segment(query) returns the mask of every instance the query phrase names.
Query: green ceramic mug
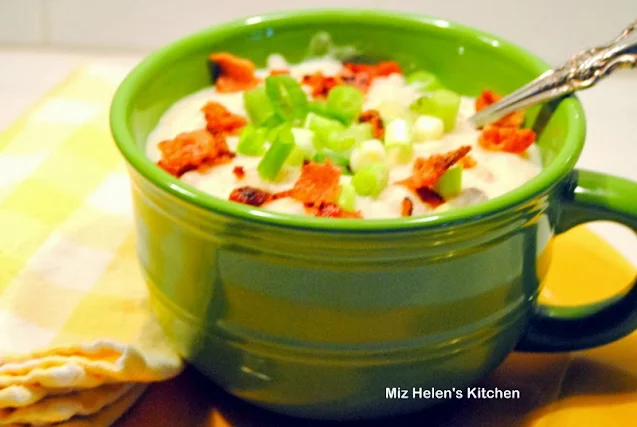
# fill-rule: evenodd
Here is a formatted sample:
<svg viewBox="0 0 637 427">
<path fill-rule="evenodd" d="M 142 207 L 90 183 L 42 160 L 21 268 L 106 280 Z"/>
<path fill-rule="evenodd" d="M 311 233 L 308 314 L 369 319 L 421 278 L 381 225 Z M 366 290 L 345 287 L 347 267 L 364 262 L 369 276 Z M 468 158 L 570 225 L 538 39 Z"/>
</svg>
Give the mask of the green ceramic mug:
<svg viewBox="0 0 637 427">
<path fill-rule="evenodd" d="M 377 57 L 398 60 L 404 68 L 425 68 L 438 74 L 446 85 L 465 95 L 477 95 L 484 87 L 507 93 L 546 70 L 548 65 L 529 53 L 497 37 L 443 20 L 385 12 L 350 10 L 319 10 L 258 16 L 213 27 L 179 41 L 150 55 L 122 83 L 111 106 L 112 133 L 131 170 L 139 257 L 150 291 L 153 308 L 168 335 L 183 356 L 227 391 L 257 405 L 287 414 L 324 419 L 368 418 L 408 412 L 436 403 L 434 399 L 388 399 L 387 388 L 459 390 L 489 374 L 513 349 L 544 352 L 576 350 L 605 344 L 634 331 L 637 325 L 637 287 L 609 301 L 570 309 L 538 305 L 537 298 L 550 261 L 552 236 L 589 220 L 612 220 L 637 228 L 637 184 L 624 179 L 573 169 L 585 141 L 585 120 L 581 105 L 574 96 L 528 112 L 545 162 L 543 172 L 525 185 L 505 195 L 482 204 L 430 216 L 387 220 L 339 220 L 278 214 L 210 197 L 163 172 L 144 156 L 145 139 L 163 112 L 176 100 L 209 84 L 205 59 L 211 51 L 231 51 L 263 65 L 268 54 L 278 52 L 292 61 L 301 61 L 312 34 L 327 30 L 339 44 L 352 44 Z"/>
</svg>

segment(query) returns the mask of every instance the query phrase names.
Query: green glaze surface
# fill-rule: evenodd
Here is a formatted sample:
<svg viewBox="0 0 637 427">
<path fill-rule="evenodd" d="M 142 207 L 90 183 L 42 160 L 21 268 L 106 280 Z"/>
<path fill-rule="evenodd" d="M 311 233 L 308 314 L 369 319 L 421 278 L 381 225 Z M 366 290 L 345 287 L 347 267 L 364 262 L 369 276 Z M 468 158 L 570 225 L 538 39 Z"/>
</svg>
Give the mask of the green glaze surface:
<svg viewBox="0 0 637 427">
<path fill-rule="evenodd" d="M 597 346 L 634 330 L 635 297 L 629 295 L 573 312 L 537 305 L 536 300 L 550 261 L 552 235 L 579 222 L 563 214 L 569 212 L 583 221 L 607 217 L 634 226 L 636 207 L 625 200 L 637 190 L 636 184 L 604 176 L 572 173 L 584 142 L 585 124 L 582 108 L 574 96 L 530 112 L 527 123 L 537 131 L 545 169 L 537 178 L 511 193 L 479 205 L 426 217 L 389 220 L 343 220 L 289 216 L 213 198 L 169 176 L 144 156 L 145 139 L 161 115 L 174 101 L 209 84 L 205 59 L 211 51 L 230 51 L 263 65 L 268 54 L 278 51 L 293 61 L 301 61 L 313 33 L 328 30 L 338 44 L 352 44 L 381 59 L 397 59 L 406 70 L 424 68 L 438 74 L 445 85 L 466 95 L 477 95 L 484 87 L 507 93 L 548 68 L 543 61 L 497 37 L 443 20 L 384 12 L 351 10 L 314 11 L 254 17 L 214 27 L 172 44 L 146 58 L 123 83 L 113 101 L 111 117 L 112 134 L 131 168 L 139 259 L 150 289 L 153 308 L 170 338 L 183 355 L 227 391 L 258 405 L 293 415 L 331 419 L 367 418 L 409 412 L 435 403 L 430 399 L 386 400 L 385 387 L 460 388 L 479 380 L 496 367 L 515 346 L 528 351 L 552 351 Z M 596 324 L 589 334 L 577 328 L 562 328 L 565 323 Z M 600 316 L 620 307 L 623 316 Z"/>
</svg>

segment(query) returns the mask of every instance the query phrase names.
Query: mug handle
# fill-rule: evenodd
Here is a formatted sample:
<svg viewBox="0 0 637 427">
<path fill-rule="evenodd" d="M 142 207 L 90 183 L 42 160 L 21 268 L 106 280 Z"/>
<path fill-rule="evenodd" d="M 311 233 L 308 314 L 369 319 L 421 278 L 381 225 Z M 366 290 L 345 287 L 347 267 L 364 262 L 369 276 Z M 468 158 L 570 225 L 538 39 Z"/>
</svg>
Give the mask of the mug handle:
<svg viewBox="0 0 637 427">
<path fill-rule="evenodd" d="M 539 304 L 523 337 L 516 347 L 516 351 L 533 352 L 556 352 L 582 350 L 607 344 L 629 334 L 637 329 L 637 279 L 631 288 L 624 293 L 596 303 L 572 307 L 564 307 Z M 557 234 L 562 233 L 577 225 L 592 221 L 613 221 L 627 226 L 637 233 L 637 183 L 621 178 L 585 170 L 574 170 L 568 180 L 561 195 L 562 209 L 556 229 Z"/>
</svg>

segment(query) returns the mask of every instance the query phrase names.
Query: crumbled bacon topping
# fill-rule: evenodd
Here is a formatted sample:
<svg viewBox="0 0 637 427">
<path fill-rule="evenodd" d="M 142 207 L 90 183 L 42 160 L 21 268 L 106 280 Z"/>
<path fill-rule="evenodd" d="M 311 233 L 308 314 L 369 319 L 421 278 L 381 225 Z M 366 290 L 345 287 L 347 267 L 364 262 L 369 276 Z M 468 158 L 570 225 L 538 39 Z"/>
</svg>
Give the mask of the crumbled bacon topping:
<svg viewBox="0 0 637 427">
<path fill-rule="evenodd" d="M 195 131 L 182 133 L 178 135 L 172 140 L 161 141 L 158 145 L 162 155 L 161 159 L 157 164 L 163 169 L 174 176 L 178 177 L 191 170 L 198 169 L 202 170 L 217 164 L 229 163 L 235 155 L 231 152 L 226 144 L 225 139 L 222 135 L 214 135 L 203 129 Z"/>
<path fill-rule="evenodd" d="M 377 110 L 368 110 L 361 113 L 359 117 L 359 123 L 368 123 L 372 126 L 372 130 L 374 138 L 381 139 L 384 135 L 384 125 L 380 115 Z"/>
<path fill-rule="evenodd" d="M 464 170 L 465 169 L 469 169 L 473 168 L 478 165 L 477 164 L 477 160 L 471 155 L 467 155 L 461 159 L 459 163 L 460 163 Z"/>
<path fill-rule="evenodd" d="M 430 188 L 426 187 L 421 187 L 415 191 L 418 196 L 423 203 L 428 204 L 431 208 L 435 208 L 439 206 L 444 203 L 444 199 L 440 195 Z"/>
<path fill-rule="evenodd" d="M 355 72 L 348 68 L 345 68 L 339 73 L 338 78 L 339 84 L 343 84 L 348 85 L 355 87 L 361 91 L 361 92 L 366 93 L 371 85 L 373 80 L 373 75 L 367 72 L 362 71 L 360 72 Z"/>
<path fill-rule="evenodd" d="M 299 178 L 291 189 L 273 194 L 251 187 L 243 187 L 235 189 L 231 195 L 230 200 L 257 206 L 261 206 L 265 203 L 287 197 L 293 198 L 303 203 L 308 213 L 319 217 L 342 218 L 362 218 L 361 212 L 349 212 L 345 210 L 338 204 L 334 202 L 337 198 L 340 191 L 340 179 L 341 169 L 335 166 L 328 159 L 323 163 L 310 162 L 304 164 Z"/>
<path fill-rule="evenodd" d="M 339 77 L 330 76 L 326 76 L 320 72 L 316 72 L 313 74 L 303 76 L 302 80 L 302 84 L 306 85 L 311 87 L 312 91 L 311 93 L 313 97 L 318 98 L 322 98 L 326 97 L 330 90 L 334 87 L 338 85 L 343 84 Z"/>
<path fill-rule="evenodd" d="M 375 66 L 371 64 L 361 63 L 344 62 L 343 67 L 347 70 L 355 74 L 362 73 L 368 74 L 369 76 L 373 76 L 375 73 Z"/>
<path fill-rule="evenodd" d="M 224 93 L 241 91 L 250 89 L 258 85 L 259 79 L 255 77 L 254 73 L 256 68 L 255 64 L 251 61 L 247 59 L 238 57 L 230 53 L 224 52 L 210 54 L 209 59 L 218 65 L 220 70 L 220 74 L 215 83 L 217 92 Z"/>
<path fill-rule="evenodd" d="M 412 216 L 413 210 L 413 202 L 409 197 L 405 197 L 402 201 L 401 206 L 401 216 L 406 217 Z"/>
<path fill-rule="evenodd" d="M 519 154 L 524 152 L 534 142 L 536 137 L 535 132 L 529 129 L 521 129 L 525 117 L 524 112 L 519 111 L 511 113 L 492 124 L 485 126 L 481 134 L 478 142 L 483 148 L 496 151 L 502 151 Z M 475 106 L 477 112 L 500 100 L 502 96 L 490 90 L 484 90 L 480 96 L 476 99 Z"/>
<path fill-rule="evenodd" d="M 493 125 L 504 127 L 512 127 L 519 128 L 524 124 L 525 115 L 523 111 L 518 111 L 509 114 L 496 121 Z M 503 96 L 489 90 L 484 90 L 475 102 L 475 107 L 476 111 L 479 111 L 502 99 Z"/>
<path fill-rule="evenodd" d="M 286 69 L 274 69 L 272 70 L 271 70 L 269 75 L 271 76 L 284 75 L 289 75 L 290 73 L 290 71 Z"/>
<path fill-rule="evenodd" d="M 503 151 L 520 154 L 525 152 L 528 147 L 532 145 L 536 137 L 535 132 L 529 129 L 520 129 L 508 127 L 502 127 L 488 125 L 483 130 L 479 138 L 479 144 L 484 148 L 499 151 Z"/>
<path fill-rule="evenodd" d="M 479 97 L 476 98 L 475 103 L 475 110 L 480 111 L 484 109 L 498 101 L 502 98 L 502 96 L 490 90 L 483 90 Z"/>
<path fill-rule="evenodd" d="M 329 159 L 326 159 L 325 163 L 320 163 L 312 162 L 302 167 L 301 174 L 299 178 L 294 185 L 290 195 L 294 198 L 306 204 L 317 205 L 323 202 L 332 202 L 337 199 L 340 189 L 340 179 L 341 171 L 338 167 L 333 165 Z"/>
<path fill-rule="evenodd" d="M 340 85 L 349 85 L 357 88 L 366 94 L 374 79 L 374 78 L 387 76 L 396 73 L 401 73 L 402 71 L 399 65 L 393 61 L 384 61 L 375 65 L 343 62 L 343 69 L 335 76 L 326 76 L 319 72 L 309 75 L 304 76 L 302 80 L 302 84 L 312 87 L 312 95 L 319 98 L 326 97 L 330 90 L 334 87 Z"/>
<path fill-rule="evenodd" d="M 229 111 L 226 107 L 219 103 L 215 102 L 208 102 L 201 110 L 204 114 L 207 125 L 207 129 L 212 133 L 217 133 L 227 135 L 236 135 L 247 123 L 246 119 Z"/>
<path fill-rule="evenodd" d="M 375 75 L 378 76 L 388 76 L 395 73 L 398 74 L 402 74 L 402 70 L 398 63 L 394 61 L 383 61 L 376 64 Z"/>
<path fill-rule="evenodd" d="M 234 189 L 229 196 L 229 200 L 248 205 L 259 207 L 273 199 L 273 195 L 266 191 L 253 187 L 245 186 Z"/>
<path fill-rule="evenodd" d="M 244 178 L 245 176 L 245 171 L 243 167 L 241 166 L 235 166 L 233 169 L 233 173 L 238 180 L 240 180 Z"/>
<path fill-rule="evenodd" d="M 318 217 L 339 218 L 363 218 L 360 212 L 349 212 L 345 210 L 339 205 L 337 203 L 329 202 L 322 202 L 314 207 L 308 208 L 314 215 Z"/>
<path fill-rule="evenodd" d="M 412 176 L 405 180 L 398 182 L 413 190 L 417 190 L 424 187 L 429 187 L 435 184 L 442 175 L 451 167 L 469 153 L 471 146 L 462 146 L 462 147 L 444 154 L 434 154 L 427 158 L 418 157 L 414 163 Z"/>
<path fill-rule="evenodd" d="M 394 61 L 382 61 L 374 65 L 373 64 L 353 63 L 346 62 L 343 64 L 345 68 L 356 74 L 363 73 L 368 75 L 372 79 L 376 77 L 384 77 L 396 73 L 401 74 L 402 71 L 398 63 Z"/>
</svg>

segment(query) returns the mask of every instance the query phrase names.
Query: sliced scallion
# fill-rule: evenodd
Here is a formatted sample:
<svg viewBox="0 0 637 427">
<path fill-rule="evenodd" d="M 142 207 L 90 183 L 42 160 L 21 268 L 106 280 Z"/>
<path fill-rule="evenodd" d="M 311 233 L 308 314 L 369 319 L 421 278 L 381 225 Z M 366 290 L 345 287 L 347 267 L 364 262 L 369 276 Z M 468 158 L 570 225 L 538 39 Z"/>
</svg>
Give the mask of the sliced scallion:
<svg viewBox="0 0 637 427">
<path fill-rule="evenodd" d="M 357 194 L 364 196 L 368 196 L 377 197 L 386 187 L 389 180 L 389 172 L 388 167 L 384 164 L 373 164 L 367 166 L 355 173 L 352 179 L 352 184 Z"/>
<path fill-rule="evenodd" d="M 287 126 L 279 131 L 276 138 L 258 165 L 257 169 L 261 178 L 271 181 L 275 180 L 281 168 L 295 147 L 293 135 L 289 126 Z"/>
<path fill-rule="evenodd" d="M 288 75 L 277 75 L 275 76 L 270 76 L 265 79 L 265 84 L 266 92 L 278 116 L 285 121 L 291 121 L 305 118 L 308 111 L 308 101 L 307 96 L 297 81 L 292 77 Z"/>
</svg>

